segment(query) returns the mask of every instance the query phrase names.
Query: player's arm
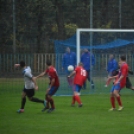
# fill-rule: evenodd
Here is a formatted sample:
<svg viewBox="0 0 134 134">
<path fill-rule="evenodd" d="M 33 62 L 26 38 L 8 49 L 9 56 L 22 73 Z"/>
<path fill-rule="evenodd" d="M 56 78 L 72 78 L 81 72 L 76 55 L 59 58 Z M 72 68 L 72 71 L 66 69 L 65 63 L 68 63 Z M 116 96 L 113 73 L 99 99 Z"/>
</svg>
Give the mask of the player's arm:
<svg viewBox="0 0 134 134">
<path fill-rule="evenodd" d="M 38 87 L 36 82 L 36 78 L 34 77 L 32 77 L 32 80 L 35 86 L 35 89 L 38 90 Z"/>
<path fill-rule="evenodd" d="M 37 76 L 36 77 L 36 78 L 43 77 L 46 73 L 46 71 L 45 71 L 41 73 Z"/>
<path fill-rule="evenodd" d="M 114 83 L 114 85 L 118 84 L 124 77 L 124 75 L 121 75 L 119 79 Z"/>
<path fill-rule="evenodd" d="M 46 92 L 48 93 L 51 88 L 51 86 L 52 88 L 55 82 L 55 78 L 53 78 L 52 77 L 51 82 L 49 86 L 49 87 Z"/>
<path fill-rule="evenodd" d="M 75 75 L 76 73 L 76 71 L 74 71 L 68 76 L 69 78 Z"/>
<path fill-rule="evenodd" d="M 108 77 L 107 81 L 106 82 L 105 87 L 106 87 L 110 84 L 111 80 L 112 80 L 118 77 L 118 75 L 112 77 Z"/>
<path fill-rule="evenodd" d="M 55 81 L 55 78 L 52 78 L 50 86 L 50 88 L 54 85 Z"/>
<path fill-rule="evenodd" d="M 125 76 L 127 74 L 126 69 L 125 67 L 124 67 L 121 72 L 121 75 L 115 84 L 115 85 L 121 81 Z"/>
</svg>

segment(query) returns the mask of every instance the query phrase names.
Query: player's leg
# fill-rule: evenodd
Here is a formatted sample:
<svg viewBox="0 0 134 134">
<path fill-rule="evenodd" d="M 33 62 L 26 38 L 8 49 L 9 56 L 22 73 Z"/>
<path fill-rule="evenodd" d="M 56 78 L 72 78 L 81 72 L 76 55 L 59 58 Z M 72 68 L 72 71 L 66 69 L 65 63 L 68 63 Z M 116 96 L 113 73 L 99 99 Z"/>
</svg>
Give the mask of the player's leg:
<svg viewBox="0 0 134 134">
<path fill-rule="evenodd" d="M 115 97 L 113 93 L 114 89 L 114 85 L 113 85 L 110 92 L 110 100 L 112 108 L 108 110 L 110 111 L 114 111 L 115 109 Z"/>
<path fill-rule="evenodd" d="M 55 110 L 55 106 L 54 99 L 52 97 L 57 91 L 59 87 L 56 87 L 55 86 L 51 87 L 51 88 L 47 94 L 47 97 L 49 102 L 51 106 L 51 107 L 47 112 L 49 113 Z"/>
<path fill-rule="evenodd" d="M 21 108 L 18 110 L 16 111 L 19 113 L 23 113 L 24 111 L 24 109 L 26 101 L 26 95 L 25 88 L 22 92 L 21 99 Z"/>
<path fill-rule="evenodd" d="M 82 103 L 80 98 L 79 93 L 81 89 L 81 86 L 77 85 L 75 85 L 75 89 L 74 94 L 75 101 L 77 101 L 79 107 L 82 107 Z"/>
<path fill-rule="evenodd" d="M 75 100 L 76 102 L 74 93 L 75 89 L 75 85 L 73 85 L 73 93 L 71 106 L 74 107 L 75 105 Z"/>
<path fill-rule="evenodd" d="M 113 92 L 115 96 L 119 106 L 119 110 L 118 108 L 119 111 L 123 109 L 121 98 L 119 92 L 121 88 L 120 89 L 120 84 L 116 84 L 118 85 L 115 85 L 114 92 Z"/>
<path fill-rule="evenodd" d="M 28 98 L 29 98 L 30 101 L 44 104 L 45 106 L 45 101 L 37 98 L 35 97 L 34 96 L 35 92 L 34 89 L 28 89 L 26 93 Z"/>
<path fill-rule="evenodd" d="M 88 80 L 91 84 L 91 88 L 94 89 L 94 83 L 92 79 L 90 77 L 90 70 L 87 70 L 87 78 Z"/>
</svg>

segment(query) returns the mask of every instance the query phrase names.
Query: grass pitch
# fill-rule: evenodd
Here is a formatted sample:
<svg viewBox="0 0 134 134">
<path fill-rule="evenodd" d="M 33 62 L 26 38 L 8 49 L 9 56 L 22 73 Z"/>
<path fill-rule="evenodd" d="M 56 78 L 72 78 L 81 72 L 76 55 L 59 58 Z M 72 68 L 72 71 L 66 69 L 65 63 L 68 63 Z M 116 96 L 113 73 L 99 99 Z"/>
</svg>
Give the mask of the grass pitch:
<svg viewBox="0 0 134 134">
<path fill-rule="evenodd" d="M 108 109 L 111 108 L 109 98 L 109 94 L 95 94 L 80 96 L 83 103 L 83 107 L 79 108 L 77 106 L 73 107 L 70 106 L 71 102 L 71 96 L 54 96 L 56 106 L 56 110 L 52 113 L 40 112 L 44 105 L 31 102 L 27 99 L 25 110 L 25 112 L 21 114 L 15 113 L 20 107 L 20 100 L 21 93 L 15 92 L 0 93 L 0 103 L 1 101 L 0 110 L 0 134 L 44 134 L 42 133 L 49 134 L 130 134 L 134 133 L 134 128 L 133 130 L 134 122 L 134 95 L 130 90 L 129 94 L 122 93 L 121 97 L 123 102 L 124 108 L 121 112 L 116 111 L 112 112 L 108 112 Z M 44 98 L 44 91 L 38 91 L 35 96 L 42 99 Z"/>
</svg>

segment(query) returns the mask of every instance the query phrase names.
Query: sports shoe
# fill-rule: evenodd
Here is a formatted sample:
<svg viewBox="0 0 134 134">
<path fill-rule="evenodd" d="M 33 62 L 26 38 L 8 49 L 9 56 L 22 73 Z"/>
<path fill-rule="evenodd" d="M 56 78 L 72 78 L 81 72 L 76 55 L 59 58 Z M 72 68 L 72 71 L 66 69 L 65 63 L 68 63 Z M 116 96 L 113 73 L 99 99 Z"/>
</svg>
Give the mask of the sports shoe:
<svg viewBox="0 0 134 134">
<path fill-rule="evenodd" d="M 116 109 L 117 108 L 113 108 L 109 109 L 109 111 L 115 111 Z"/>
<path fill-rule="evenodd" d="M 124 108 L 122 106 L 119 106 L 118 111 L 120 111 Z"/>
<path fill-rule="evenodd" d="M 51 108 L 46 112 L 49 113 L 50 113 L 54 111 L 55 109 L 56 108 Z"/>
<path fill-rule="evenodd" d="M 17 113 L 23 113 L 24 111 L 24 109 L 21 109 L 17 110 Z"/>
<path fill-rule="evenodd" d="M 83 105 L 84 104 L 79 104 L 78 107 L 82 107 Z"/>
<path fill-rule="evenodd" d="M 43 113 L 45 111 L 50 108 L 44 107 L 42 110 Z"/>
</svg>

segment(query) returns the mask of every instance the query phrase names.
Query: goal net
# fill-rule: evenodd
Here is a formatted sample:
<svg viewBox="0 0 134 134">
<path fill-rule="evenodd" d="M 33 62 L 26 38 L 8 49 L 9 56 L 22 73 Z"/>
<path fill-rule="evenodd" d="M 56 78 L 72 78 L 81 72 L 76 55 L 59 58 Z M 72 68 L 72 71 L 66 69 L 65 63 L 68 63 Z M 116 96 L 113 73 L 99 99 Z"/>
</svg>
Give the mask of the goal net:
<svg viewBox="0 0 134 134">
<path fill-rule="evenodd" d="M 108 75 L 107 70 L 107 65 L 109 60 L 109 56 L 112 54 L 118 63 L 120 55 L 125 55 L 127 59 L 128 64 L 132 71 L 134 68 L 134 54 L 133 56 L 134 48 L 134 30 L 126 29 L 77 29 L 76 34 L 69 38 L 70 39 L 62 40 L 55 40 L 54 43 L 55 43 L 56 63 L 55 63 L 58 73 L 60 77 L 61 84 L 60 89 L 57 94 L 62 95 L 68 95 L 72 94 L 72 91 L 67 82 L 66 77 L 66 71 L 62 69 L 62 64 L 64 54 L 67 47 L 69 47 L 71 51 L 76 53 L 76 56 L 77 64 L 81 61 L 81 57 L 84 52 L 85 49 L 87 49 L 91 55 L 89 61 L 90 59 L 90 83 L 87 79 L 86 86 L 86 88 L 82 88 L 81 93 L 82 94 L 98 93 L 96 94 L 105 93 L 109 93 L 112 83 L 106 88 L 104 87 L 106 79 Z M 131 90 L 125 89 L 124 88 L 123 92 L 129 93 L 133 92 Z M 94 58 L 95 62 L 93 66 L 92 65 L 92 55 Z M 94 88 L 92 88 L 92 84 L 91 80 L 92 80 L 94 84 Z M 130 76 L 130 80 L 133 81 L 133 76 Z"/>
</svg>

